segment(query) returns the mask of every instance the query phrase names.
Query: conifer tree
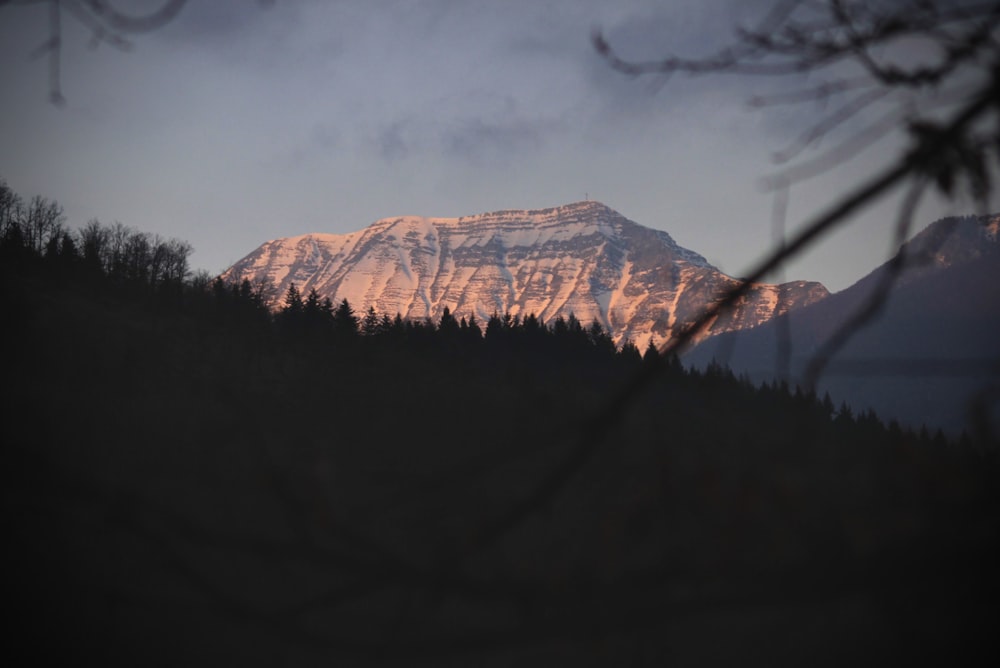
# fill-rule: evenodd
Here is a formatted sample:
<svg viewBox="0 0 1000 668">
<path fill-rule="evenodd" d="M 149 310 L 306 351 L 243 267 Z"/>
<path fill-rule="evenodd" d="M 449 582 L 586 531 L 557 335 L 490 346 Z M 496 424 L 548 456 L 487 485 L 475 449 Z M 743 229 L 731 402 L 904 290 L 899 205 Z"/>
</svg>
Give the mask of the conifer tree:
<svg viewBox="0 0 1000 668">
<path fill-rule="evenodd" d="M 449 340 L 456 340 L 459 333 L 459 326 L 449 308 L 445 305 L 438 326 L 438 331 L 441 336 Z"/>
<path fill-rule="evenodd" d="M 495 310 L 488 320 L 485 332 L 485 337 L 486 341 L 494 344 L 499 342 L 504 339 L 503 334 L 505 330 L 504 322 Z"/>
<path fill-rule="evenodd" d="M 471 313 L 468 322 L 468 329 L 467 336 L 469 340 L 476 342 L 480 341 L 482 339 L 483 333 L 474 313 Z"/>
<path fill-rule="evenodd" d="M 626 339 L 618 352 L 619 359 L 620 358 L 628 363 L 640 363 L 642 360 L 642 355 L 636 345 L 630 340 Z"/>
<path fill-rule="evenodd" d="M 852 423 L 854 422 L 853 412 L 850 406 L 844 400 L 836 416 L 835 423 L 839 424 Z"/>
<path fill-rule="evenodd" d="M 333 319 L 334 328 L 337 335 L 341 337 L 352 338 L 357 335 L 359 326 L 358 319 L 349 303 L 347 299 L 343 298 L 341 302 L 334 312 Z"/>
<path fill-rule="evenodd" d="M 558 339 L 566 337 L 569 332 L 569 328 L 566 319 L 560 314 L 553 322 L 551 326 L 551 333 Z"/>
<path fill-rule="evenodd" d="M 540 333 L 544 329 L 542 324 L 535 314 L 532 312 L 523 318 L 522 325 L 524 332 L 530 336 L 534 336 Z"/>
<path fill-rule="evenodd" d="M 286 293 L 284 301 L 284 305 L 279 315 L 279 322 L 286 328 L 292 330 L 301 327 L 303 321 L 305 309 L 301 295 L 296 285 L 291 283 Z"/>
<path fill-rule="evenodd" d="M 369 337 L 375 336 L 379 333 L 380 325 L 380 320 L 378 315 L 375 310 L 373 305 L 370 305 L 362 321 L 361 328 L 361 332 L 364 336 Z"/>
<path fill-rule="evenodd" d="M 392 322 L 391 327 L 394 332 L 401 333 L 405 332 L 405 323 L 401 315 L 398 311 Z"/>
<path fill-rule="evenodd" d="M 828 419 L 832 418 L 836 412 L 835 406 L 828 392 L 825 392 L 821 405 L 824 417 Z"/>
<path fill-rule="evenodd" d="M 615 353 L 615 346 L 613 341 L 600 322 L 595 318 L 592 323 L 587 332 L 588 337 L 592 345 L 599 351 L 612 355 Z"/>
<path fill-rule="evenodd" d="M 292 316 L 300 316 L 304 310 L 304 305 L 299 291 L 295 283 L 291 283 L 286 293 L 284 304 L 283 312 L 290 314 Z"/>
<path fill-rule="evenodd" d="M 303 311 L 303 321 L 305 326 L 312 330 L 317 330 L 323 327 L 327 320 L 324 313 L 323 304 L 319 294 L 313 286 L 310 290 L 304 302 Z"/>
<path fill-rule="evenodd" d="M 334 308 L 331 300 L 329 297 L 325 297 L 321 304 L 321 309 L 324 322 L 332 325 L 334 318 Z"/>
<path fill-rule="evenodd" d="M 658 363 L 660 358 L 660 354 L 658 349 L 654 343 L 651 337 L 642 357 L 644 362 L 652 364 Z"/>
</svg>

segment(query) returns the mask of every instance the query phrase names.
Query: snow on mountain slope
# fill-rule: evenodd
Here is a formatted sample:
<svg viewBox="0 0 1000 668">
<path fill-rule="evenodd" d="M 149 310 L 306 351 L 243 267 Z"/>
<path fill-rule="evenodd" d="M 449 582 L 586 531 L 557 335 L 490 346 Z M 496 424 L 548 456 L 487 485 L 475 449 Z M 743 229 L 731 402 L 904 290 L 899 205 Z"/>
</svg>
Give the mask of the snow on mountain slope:
<svg viewBox="0 0 1000 668">
<path fill-rule="evenodd" d="M 363 230 L 344 235 L 311 234 L 268 241 L 224 272 L 224 280 L 270 280 L 275 288 L 272 306 L 278 307 L 292 282 L 304 294 L 313 289 L 337 303 L 344 298 L 360 313 L 373 306 L 377 313 L 416 319 L 437 319 L 446 306 L 458 317 L 474 314 L 482 323 L 494 313 L 534 314 L 545 322 L 572 314 L 585 325 L 597 319 L 619 344 L 628 339 L 642 348 L 651 340 L 660 345 L 687 322 L 691 321 L 718 293 L 737 283 L 697 254 L 676 244 L 669 234 L 641 226 L 598 202 L 587 201 L 541 210 L 508 210 L 456 218 L 397 217 L 379 220 Z M 715 321 L 710 333 L 757 326 L 777 314 L 817 301 L 828 294 L 824 286 L 809 281 L 781 285 L 757 284 L 734 310 Z"/>
</svg>

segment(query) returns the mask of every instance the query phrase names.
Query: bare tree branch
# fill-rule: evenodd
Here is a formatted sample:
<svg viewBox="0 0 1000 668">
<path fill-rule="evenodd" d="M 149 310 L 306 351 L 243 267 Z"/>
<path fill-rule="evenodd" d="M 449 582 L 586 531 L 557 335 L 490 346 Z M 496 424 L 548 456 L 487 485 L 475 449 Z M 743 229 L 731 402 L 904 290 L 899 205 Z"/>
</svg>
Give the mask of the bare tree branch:
<svg viewBox="0 0 1000 668">
<path fill-rule="evenodd" d="M 105 42 L 124 51 L 132 47 L 126 35 L 147 33 L 163 27 L 175 19 L 187 3 L 187 0 L 163 0 L 161 5 L 152 11 L 142 14 L 129 14 L 116 9 L 104 0 L 0 0 L 0 10 L 10 6 L 27 6 L 45 2 L 48 6 L 48 38 L 31 55 L 35 57 L 47 56 L 48 60 L 49 96 L 50 102 L 56 106 L 64 106 L 66 101 L 62 91 L 61 66 L 63 51 L 63 14 L 68 13 L 91 33 L 91 47 Z"/>
<path fill-rule="evenodd" d="M 552 468 L 540 484 L 491 524 L 479 544 L 481 548 L 491 544 L 531 515 L 550 504 L 586 465 L 634 400 L 662 371 L 666 360 L 696 341 L 715 319 L 738 302 L 753 286 L 790 259 L 813 244 L 855 214 L 910 178 L 921 184 L 929 175 L 938 174 L 952 163 L 940 164 L 941 158 L 955 151 L 955 146 L 965 142 L 970 128 L 1000 106 L 1000 65 L 991 81 L 944 125 L 914 136 L 915 145 L 899 159 L 866 182 L 860 185 L 807 224 L 785 244 L 775 249 L 752 269 L 746 278 L 713 301 L 696 319 L 661 347 L 658 363 L 645 365 L 628 384 L 603 405 L 603 409 L 587 422 L 577 445 Z"/>
<path fill-rule="evenodd" d="M 814 390 L 816 383 L 825 367 L 834 354 L 842 348 L 859 328 L 872 320 L 884 307 L 891 291 L 900 276 L 907 267 L 912 266 L 913 262 L 901 247 L 907 237 L 912 226 L 912 218 L 925 189 L 925 183 L 918 178 L 911 186 L 901 206 L 895 232 L 895 247 L 900 247 L 900 251 L 892 259 L 881 276 L 876 287 L 862 306 L 849 318 L 839 326 L 832 336 L 828 338 L 812 356 L 803 376 L 803 384 L 807 390 Z"/>
</svg>

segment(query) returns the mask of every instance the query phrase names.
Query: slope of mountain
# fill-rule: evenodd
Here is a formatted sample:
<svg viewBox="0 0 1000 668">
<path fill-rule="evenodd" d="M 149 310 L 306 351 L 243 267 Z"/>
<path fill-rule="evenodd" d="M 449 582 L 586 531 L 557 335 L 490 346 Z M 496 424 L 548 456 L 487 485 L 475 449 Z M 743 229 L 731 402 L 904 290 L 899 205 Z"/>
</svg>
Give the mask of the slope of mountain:
<svg viewBox="0 0 1000 668">
<path fill-rule="evenodd" d="M 883 419 L 893 419 L 912 427 L 940 428 L 955 435 L 963 429 L 981 430 L 997 402 L 990 399 L 1000 385 L 1000 216 L 949 218 L 935 222 L 900 248 L 906 267 L 896 278 L 885 305 L 870 323 L 858 329 L 830 361 L 816 389 L 829 392 L 837 403 L 845 401 L 856 410 L 873 409 Z M 758 381 L 773 378 L 779 368 L 779 340 L 786 325 L 792 382 L 800 381 L 809 362 L 834 333 L 868 302 L 892 269 L 891 260 L 842 292 L 755 329 L 724 334 L 703 342 L 685 355 L 685 362 L 700 367 L 715 359 Z"/>
<path fill-rule="evenodd" d="M 0 410 L 4 546 L 0 593 L 12 616 L 5 626 L 5 650 L 42 666 L 333 666 L 406 668 L 669 666 L 997 666 L 1000 580 L 1000 460 L 824 415 L 815 401 L 670 368 L 611 423 L 598 419 L 641 365 L 590 346 L 539 359 L 520 345 L 433 345 L 446 337 L 388 336 L 342 340 L 337 344 L 251 317 L 223 292 L 152 293 L 142 275 L 112 281 L 102 268 L 56 262 L 24 244 L 13 254 L 0 243 L 0 298 L 5 307 L 4 395 Z"/>
<path fill-rule="evenodd" d="M 660 345 L 717 295 L 738 280 L 721 273 L 701 256 L 678 245 L 669 234 L 641 226 L 598 202 L 587 201 L 541 210 L 510 210 L 456 218 L 403 217 L 382 219 L 360 231 L 344 235 L 311 234 L 268 241 L 224 272 L 225 280 L 270 281 L 274 287 L 272 306 L 278 307 L 292 282 L 304 293 L 312 289 L 336 302 L 346 298 L 358 313 L 372 307 L 380 314 L 437 319 L 446 306 L 458 317 L 474 314 L 481 322 L 495 312 L 525 315 L 532 313 L 544 321 L 572 314 L 586 326 L 596 318 L 619 344 L 627 339 L 643 348 L 651 340 Z M 781 285 L 757 284 L 735 310 L 713 323 L 711 333 L 759 325 L 775 315 L 823 299 L 828 293 L 821 284 L 801 281 Z"/>
</svg>

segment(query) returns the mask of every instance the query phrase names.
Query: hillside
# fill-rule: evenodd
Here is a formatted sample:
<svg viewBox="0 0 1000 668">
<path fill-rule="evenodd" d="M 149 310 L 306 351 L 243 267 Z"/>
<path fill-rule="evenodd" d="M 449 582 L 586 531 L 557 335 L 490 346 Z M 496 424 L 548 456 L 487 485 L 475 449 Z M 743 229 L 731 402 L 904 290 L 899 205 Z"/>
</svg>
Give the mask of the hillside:
<svg viewBox="0 0 1000 668">
<path fill-rule="evenodd" d="M 898 275 L 892 259 L 847 289 L 771 323 L 747 331 L 726 334 L 707 341 L 685 355 L 685 362 L 703 368 L 714 358 L 758 382 L 772 379 L 780 368 L 778 343 L 783 327 L 787 327 L 792 382 L 802 382 L 807 366 L 820 349 L 860 310 L 887 279 L 893 279 L 884 305 L 869 323 L 859 327 L 830 360 L 817 388 L 819 392 L 829 391 L 837 402 L 846 401 L 856 410 L 873 410 L 886 420 L 894 419 L 913 428 L 945 429 L 949 434 L 991 430 L 995 434 L 1000 422 L 992 397 L 1000 376 L 1000 250 L 997 233 L 1000 216 L 947 218 L 930 225 L 901 248 L 896 258 L 906 258 Z"/>
<path fill-rule="evenodd" d="M 558 335 L 512 323 L 476 331 L 420 321 L 371 335 L 272 316 L 240 286 L 157 283 L 86 270 L 68 250 L 48 257 L 14 250 L 0 243 L 0 284 L 8 315 L 2 431 L 4 457 L 5 599 L 18 614 L 8 633 L 8 652 L 29 652 L 41 663 L 83 661 L 109 665 L 545 665 L 778 665 L 993 664 L 997 658 L 998 469 L 988 445 L 889 429 L 872 415 L 848 415 L 827 402 L 771 386 L 755 388 L 718 369 L 694 374 L 669 361 L 619 352 L 577 328 Z M 640 378 L 650 381 L 617 408 L 616 398 Z"/>
</svg>

